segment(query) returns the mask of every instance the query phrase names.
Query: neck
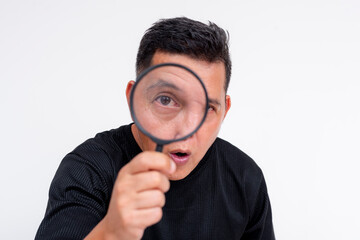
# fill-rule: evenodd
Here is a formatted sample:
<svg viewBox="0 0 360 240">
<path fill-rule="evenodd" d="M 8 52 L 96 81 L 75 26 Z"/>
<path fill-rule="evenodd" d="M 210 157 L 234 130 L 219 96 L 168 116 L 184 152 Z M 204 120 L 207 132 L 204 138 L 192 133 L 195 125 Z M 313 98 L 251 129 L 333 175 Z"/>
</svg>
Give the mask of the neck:
<svg viewBox="0 0 360 240">
<path fill-rule="evenodd" d="M 143 151 L 143 145 L 140 135 L 139 131 L 135 124 L 132 124 L 131 127 L 131 131 L 134 137 L 136 142 L 142 151 Z"/>
</svg>

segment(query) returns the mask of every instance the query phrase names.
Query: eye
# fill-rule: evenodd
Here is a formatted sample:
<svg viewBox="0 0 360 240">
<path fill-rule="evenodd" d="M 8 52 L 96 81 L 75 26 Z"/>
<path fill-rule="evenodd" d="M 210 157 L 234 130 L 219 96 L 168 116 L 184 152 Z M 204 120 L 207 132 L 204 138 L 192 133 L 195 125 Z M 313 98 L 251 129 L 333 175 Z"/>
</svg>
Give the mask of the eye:
<svg viewBox="0 0 360 240">
<path fill-rule="evenodd" d="M 163 96 L 159 97 L 159 100 L 162 105 L 167 105 L 171 102 L 171 98 L 166 96 Z"/>
<path fill-rule="evenodd" d="M 210 112 L 215 111 L 216 111 L 216 108 L 213 106 L 209 105 L 208 111 Z"/>
<path fill-rule="evenodd" d="M 177 104 L 171 97 L 162 95 L 163 96 L 159 96 L 154 100 L 158 103 L 163 106 L 169 107 L 173 107 L 177 106 Z"/>
</svg>

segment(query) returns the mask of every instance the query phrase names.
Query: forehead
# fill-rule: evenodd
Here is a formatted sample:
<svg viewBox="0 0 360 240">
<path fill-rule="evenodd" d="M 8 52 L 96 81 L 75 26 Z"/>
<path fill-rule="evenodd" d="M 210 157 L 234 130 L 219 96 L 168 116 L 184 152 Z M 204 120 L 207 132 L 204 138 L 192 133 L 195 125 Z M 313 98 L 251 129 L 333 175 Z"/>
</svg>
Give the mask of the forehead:
<svg viewBox="0 0 360 240">
<path fill-rule="evenodd" d="M 224 90 L 226 76 L 224 63 L 220 61 L 214 62 L 209 62 L 202 60 L 195 59 L 185 55 L 165 53 L 163 52 L 156 52 L 153 57 L 152 61 L 152 65 L 164 63 L 176 63 L 181 64 L 189 68 L 195 72 L 201 78 L 205 85 L 208 92 L 209 97 L 222 103 L 221 99 L 225 99 L 225 88 Z"/>
</svg>

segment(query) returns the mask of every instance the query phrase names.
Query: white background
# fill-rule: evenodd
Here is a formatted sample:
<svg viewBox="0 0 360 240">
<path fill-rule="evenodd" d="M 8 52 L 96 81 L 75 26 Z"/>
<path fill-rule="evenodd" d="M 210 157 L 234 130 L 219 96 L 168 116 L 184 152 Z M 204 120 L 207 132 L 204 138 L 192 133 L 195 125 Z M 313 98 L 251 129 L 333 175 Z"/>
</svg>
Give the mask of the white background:
<svg viewBox="0 0 360 240">
<path fill-rule="evenodd" d="M 134 78 L 135 57 L 140 39 L 146 29 L 159 18 L 185 16 L 202 21 L 210 20 L 229 31 L 231 36 L 230 45 L 233 64 L 233 73 L 229 93 L 232 97 L 232 107 L 223 125 L 220 135 L 240 148 L 256 160 L 265 174 L 271 199 L 277 239 L 360 239 L 360 197 L 359 189 L 360 133 L 360 0 L 249 1 L 195 0 L 171 1 L 160 0 L 150 1 L 26 1 L 0 0 L 0 149 L 1 153 L 0 182 L 1 199 L 0 210 L 0 239 L 33 239 L 45 211 L 49 185 L 62 158 L 80 143 L 99 132 L 129 123 L 130 119 L 124 93 L 127 81 Z"/>
</svg>

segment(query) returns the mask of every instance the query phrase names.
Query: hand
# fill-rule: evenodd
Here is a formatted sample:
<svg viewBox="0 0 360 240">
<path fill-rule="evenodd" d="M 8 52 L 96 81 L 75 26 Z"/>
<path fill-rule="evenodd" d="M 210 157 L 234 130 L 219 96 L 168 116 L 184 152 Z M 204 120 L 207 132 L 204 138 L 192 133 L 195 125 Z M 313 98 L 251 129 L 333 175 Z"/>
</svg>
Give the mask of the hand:
<svg viewBox="0 0 360 240">
<path fill-rule="evenodd" d="M 93 231 L 99 233 L 97 227 L 101 228 L 101 232 L 109 239 L 140 239 L 143 235 L 145 228 L 159 222 L 162 217 L 162 208 L 165 204 L 165 197 L 164 193 L 168 191 L 170 186 L 168 175 L 173 173 L 176 168 L 175 163 L 165 154 L 157 152 L 143 152 L 139 154 L 120 170 L 114 186 L 107 214 L 104 218 Z M 92 232 L 87 236 L 91 239 Z"/>
</svg>

